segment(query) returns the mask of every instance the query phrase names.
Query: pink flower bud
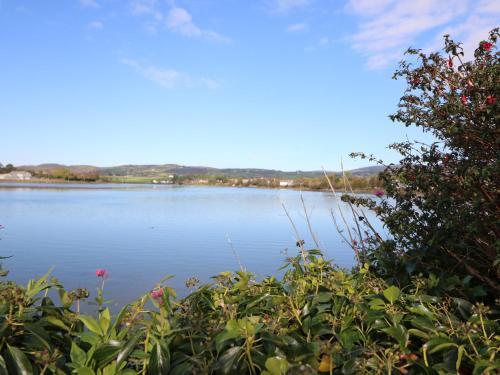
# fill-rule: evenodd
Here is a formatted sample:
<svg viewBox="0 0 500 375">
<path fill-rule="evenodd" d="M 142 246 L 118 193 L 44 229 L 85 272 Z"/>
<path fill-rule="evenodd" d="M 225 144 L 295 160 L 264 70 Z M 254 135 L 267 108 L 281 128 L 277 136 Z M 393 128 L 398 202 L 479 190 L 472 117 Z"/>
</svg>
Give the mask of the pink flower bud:
<svg viewBox="0 0 500 375">
<path fill-rule="evenodd" d="M 103 278 L 107 277 L 108 274 L 106 270 L 104 269 L 97 269 L 95 272 L 95 273 L 97 277 L 101 277 Z"/>
<path fill-rule="evenodd" d="M 164 293 L 163 290 L 164 289 L 158 289 L 151 291 L 150 295 L 151 297 L 152 298 L 157 300 L 162 298 Z"/>
</svg>

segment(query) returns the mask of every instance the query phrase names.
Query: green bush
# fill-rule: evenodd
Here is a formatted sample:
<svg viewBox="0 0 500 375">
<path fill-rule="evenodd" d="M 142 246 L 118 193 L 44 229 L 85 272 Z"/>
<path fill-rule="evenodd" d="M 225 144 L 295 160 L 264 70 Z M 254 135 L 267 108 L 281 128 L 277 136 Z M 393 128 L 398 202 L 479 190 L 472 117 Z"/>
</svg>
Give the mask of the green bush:
<svg viewBox="0 0 500 375">
<path fill-rule="evenodd" d="M 500 251 L 498 211 L 500 185 L 498 131 L 498 105 L 500 75 L 499 54 L 496 49 L 498 29 L 491 31 L 488 41 L 483 41 L 476 50 L 472 61 L 465 62 L 461 46 L 445 36 L 445 52 L 428 54 L 412 49 L 408 50 L 409 60 L 402 62 L 394 77 L 406 80 L 408 86 L 396 112 L 390 119 L 408 126 L 415 125 L 432 134 L 437 141 L 429 145 L 413 142 L 396 143 L 391 146 L 403 156 L 398 165 L 391 165 L 380 175 L 386 195 L 379 204 L 369 200 L 347 199 L 353 202 L 368 206 L 376 211 L 390 233 L 390 241 L 372 241 L 372 246 L 365 252 L 366 258 L 381 275 L 395 282 L 406 283 L 412 275 L 433 273 L 456 284 L 463 283 L 472 299 L 487 295 L 494 296 L 500 292 Z M 361 153 L 354 156 L 368 157 Z"/>
<path fill-rule="evenodd" d="M 0 284 L 0 374 L 211 374 L 316 374 L 321 373 L 350 374 L 393 373 L 430 374 L 455 373 L 492 374 L 500 370 L 500 362 L 497 357 L 500 343 L 498 320 L 493 319 L 498 313 L 481 304 L 473 305 L 459 298 L 440 298 L 427 294 L 436 282 L 435 278 L 417 278 L 404 290 L 386 284 L 382 279 L 374 277 L 366 265 L 359 272 L 351 273 L 337 269 L 316 251 L 311 251 L 288 260 L 287 271 L 282 281 L 269 277 L 259 282 L 248 272 L 224 272 L 215 277 L 213 284 L 200 286 L 184 299 L 176 301 L 174 291 L 162 283 L 135 303 L 125 306 L 114 318 L 103 304 L 104 272 L 103 283 L 97 294 L 98 313 L 94 316 L 78 313 L 80 301 L 89 295 L 85 290 L 66 291 L 47 275 L 31 282 L 25 287 L 7 282 Z M 58 290 L 59 303 L 49 297 L 49 290 Z M 197 282 L 190 280 L 191 288 Z"/>
</svg>

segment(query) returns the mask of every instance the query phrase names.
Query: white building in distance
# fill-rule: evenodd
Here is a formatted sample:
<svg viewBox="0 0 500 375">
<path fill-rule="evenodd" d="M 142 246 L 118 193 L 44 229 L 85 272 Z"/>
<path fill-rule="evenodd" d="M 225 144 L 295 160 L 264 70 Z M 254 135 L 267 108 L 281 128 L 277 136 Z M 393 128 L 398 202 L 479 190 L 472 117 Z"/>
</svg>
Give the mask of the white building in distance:
<svg viewBox="0 0 500 375">
<path fill-rule="evenodd" d="M 281 187 L 291 187 L 295 185 L 294 181 L 292 180 L 280 180 L 279 185 Z"/>
<path fill-rule="evenodd" d="M 24 171 L 12 171 L 12 172 L 4 174 L 0 174 L 0 180 L 19 180 L 23 181 L 26 180 L 31 180 L 32 176 L 32 174 L 28 172 Z"/>
</svg>

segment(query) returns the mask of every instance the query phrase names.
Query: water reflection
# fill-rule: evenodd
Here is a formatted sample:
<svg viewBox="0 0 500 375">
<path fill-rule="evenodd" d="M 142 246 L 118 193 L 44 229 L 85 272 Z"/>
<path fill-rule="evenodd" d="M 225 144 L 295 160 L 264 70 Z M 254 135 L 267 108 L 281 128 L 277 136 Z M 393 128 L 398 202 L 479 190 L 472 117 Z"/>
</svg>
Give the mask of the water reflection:
<svg viewBox="0 0 500 375">
<path fill-rule="evenodd" d="M 282 203 L 286 206 L 307 246 L 314 246 L 307 227 L 298 191 L 243 188 L 136 185 L 62 185 L 37 187 L 32 185 L 0 184 L 0 223 L 6 227 L 1 234 L 0 255 L 14 255 L 5 264 L 11 271 L 10 278 L 24 282 L 34 275 L 42 275 L 50 267 L 55 266 L 54 273 L 68 288 L 87 287 L 92 290 L 97 284 L 95 269 L 106 268 L 110 274 L 106 295 L 120 303 L 129 302 L 151 288 L 166 274 L 176 275 L 169 283 L 182 294 L 186 292 L 185 280 L 194 275 L 204 282 L 220 271 L 238 269 L 238 262 L 228 242 L 229 238 L 242 264 L 260 277 L 275 273 L 283 263 L 284 251 L 293 254 L 297 251 L 294 231 L 282 208 Z M 334 196 L 330 193 L 304 191 L 303 195 L 314 231 L 326 256 L 345 268 L 353 265 L 353 254 L 337 233 L 331 219 L 329 209 L 337 210 Z"/>
</svg>

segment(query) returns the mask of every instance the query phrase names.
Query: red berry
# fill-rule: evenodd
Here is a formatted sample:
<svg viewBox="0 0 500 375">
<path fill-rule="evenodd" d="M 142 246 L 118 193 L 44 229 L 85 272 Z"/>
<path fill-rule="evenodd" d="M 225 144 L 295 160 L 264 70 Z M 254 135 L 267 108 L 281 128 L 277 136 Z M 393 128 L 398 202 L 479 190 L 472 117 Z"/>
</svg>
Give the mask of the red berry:
<svg viewBox="0 0 500 375">
<path fill-rule="evenodd" d="M 493 43 L 487 42 L 483 42 L 481 45 L 482 49 L 486 51 L 487 52 L 489 52 L 491 49 L 493 45 L 491 44 Z"/>
</svg>

